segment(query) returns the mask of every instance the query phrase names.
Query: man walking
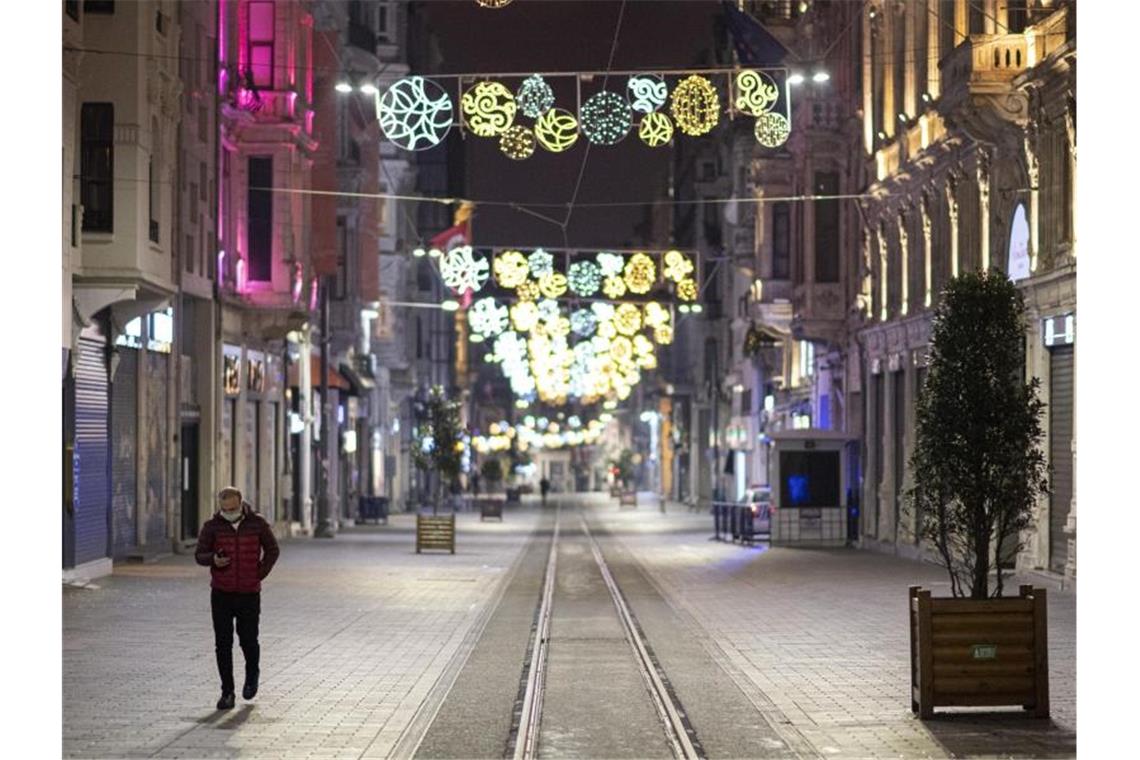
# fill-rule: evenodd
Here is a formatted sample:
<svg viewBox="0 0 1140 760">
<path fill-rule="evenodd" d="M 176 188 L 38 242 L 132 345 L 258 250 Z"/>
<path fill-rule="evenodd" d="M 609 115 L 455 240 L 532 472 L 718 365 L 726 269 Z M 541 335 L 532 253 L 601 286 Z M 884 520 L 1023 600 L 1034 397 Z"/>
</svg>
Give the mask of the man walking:
<svg viewBox="0 0 1140 760">
<path fill-rule="evenodd" d="M 279 556 L 279 549 L 270 525 L 244 501 L 238 488 L 226 487 L 219 492 L 220 509 L 200 530 L 195 554 L 198 564 L 211 567 L 211 604 L 217 665 L 221 680 L 222 694 L 217 704 L 219 710 L 232 709 L 235 703 L 232 650 L 235 618 L 237 633 L 245 662 L 245 680 L 242 693 L 244 699 L 251 700 L 257 693 L 259 677 L 259 655 L 258 632 L 261 582 L 270 572 Z"/>
</svg>

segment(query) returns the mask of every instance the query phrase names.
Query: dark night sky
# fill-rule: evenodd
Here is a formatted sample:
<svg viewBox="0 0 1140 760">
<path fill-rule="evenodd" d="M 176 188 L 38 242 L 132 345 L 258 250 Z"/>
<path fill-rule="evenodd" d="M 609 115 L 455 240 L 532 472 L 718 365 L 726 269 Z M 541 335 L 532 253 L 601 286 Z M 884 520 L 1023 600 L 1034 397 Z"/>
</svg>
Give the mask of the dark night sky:
<svg viewBox="0 0 1140 760">
<path fill-rule="evenodd" d="M 507 72 L 605 70 L 621 5 L 610 0 L 518 0 L 501 10 L 484 9 L 471 0 L 435 0 L 423 4 L 421 11 L 438 36 L 443 61 L 437 73 Z M 612 69 L 681 68 L 711 66 L 714 28 L 722 10 L 719 0 L 627 0 Z M 553 155 L 540 147 L 528 161 L 511 161 L 499 151 L 498 140 L 467 135 L 465 143 L 467 172 L 465 196 L 478 200 L 565 203 L 571 199 L 587 147 L 584 136 L 567 152 Z M 581 202 L 645 201 L 665 196 L 673 147 L 650 149 L 637 138 L 635 129 L 617 146 L 591 148 L 577 201 Z M 560 227 L 509 208 L 485 206 L 478 209 L 474 224 L 475 245 L 563 245 L 563 235 Z M 636 228 L 647 216 L 643 206 L 612 209 L 575 209 L 567 232 L 570 245 L 617 247 L 638 242 Z M 553 83 L 557 97 L 556 107 L 576 111 L 571 79 Z M 559 220 L 565 217 L 565 208 L 548 208 L 540 211 Z M 606 87 L 624 94 L 625 78 L 620 77 Z M 583 85 L 583 99 L 601 86 L 600 78 L 592 85 Z M 507 84 L 513 91 L 519 82 L 510 80 Z M 663 245 L 669 241 L 645 241 Z"/>
</svg>

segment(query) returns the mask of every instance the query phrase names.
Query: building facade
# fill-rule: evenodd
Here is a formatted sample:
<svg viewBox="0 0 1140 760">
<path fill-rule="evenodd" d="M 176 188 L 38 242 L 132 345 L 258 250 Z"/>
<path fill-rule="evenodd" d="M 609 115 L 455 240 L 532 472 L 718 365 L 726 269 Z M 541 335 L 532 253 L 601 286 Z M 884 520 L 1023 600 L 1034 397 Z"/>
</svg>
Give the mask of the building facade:
<svg viewBox="0 0 1140 760">
<path fill-rule="evenodd" d="M 918 518 L 903 508 L 902 495 L 912 482 L 908 462 L 914 443 L 915 401 L 922 384 L 931 317 L 942 286 L 960 272 L 992 268 L 1007 273 L 1023 291 L 1030 315 L 1026 341 L 1026 376 L 1041 378 L 1051 493 L 1042 500 L 1021 552 L 1002 561 L 1017 568 L 1075 576 L 1074 382 L 1076 242 L 1075 237 L 1075 3 L 1033 1 L 1017 9 L 991 0 L 987 2 L 871 3 L 863 16 L 863 150 L 870 177 L 861 241 L 863 326 L 852 333 L 848 353 L 857 360 L 864 391 L 862 531 L 864 545 L 915 557 L 925 554 L 914 529 Z"/>
</svg>

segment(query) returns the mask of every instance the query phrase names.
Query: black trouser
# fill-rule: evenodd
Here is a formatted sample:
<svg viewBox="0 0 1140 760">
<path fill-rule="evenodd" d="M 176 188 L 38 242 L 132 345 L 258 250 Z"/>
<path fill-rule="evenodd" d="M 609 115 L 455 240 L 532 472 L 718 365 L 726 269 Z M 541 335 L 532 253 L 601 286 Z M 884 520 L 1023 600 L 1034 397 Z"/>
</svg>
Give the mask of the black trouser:
<svg viewBox="0 0 1140 760">
<path fill-rule="evenodd" d="M 234 693 L 233 654 L 234 619 L 241 649 L 244 655 L 246 680 L 258 679 L 259 671 L 259 655 L 258 632 L 260 605 L 260 593 L 236 593 L 211 590 L 211 606 L 215 640 L 217 665 L 224 693 Z"/>
</svg>

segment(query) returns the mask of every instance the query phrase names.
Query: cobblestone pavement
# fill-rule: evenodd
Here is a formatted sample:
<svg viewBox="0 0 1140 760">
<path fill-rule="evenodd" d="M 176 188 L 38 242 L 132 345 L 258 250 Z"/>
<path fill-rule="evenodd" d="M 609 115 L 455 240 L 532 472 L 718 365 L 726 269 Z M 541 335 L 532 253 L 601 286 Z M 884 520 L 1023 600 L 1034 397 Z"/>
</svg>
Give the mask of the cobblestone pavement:
<svg viewBox="0 0 1140 760">
<path fill-rule="evenodd" d="M 703 635 L 706 646 L 762 711 L 776 719 L 791 747 L 807 747 L 820 756 L 840 758 L 1009 757 L 1071 757 L 1076 753 L 1076 593 L 1050 590 L 1048 599 L 1052 720 L 1036 720 L 1017 710 L 1005 712 L 941 708 L 933 721 L 921 722 L 910 713 L 906 598 L 909 585 L 922 585 L 938 595 L 950 595 L 944 571 L 936 566 L 854 549 L 749 548 L 711 540 L 712 518 L 671 504 L 668 516 L 655 510 L 619 511 L 611 502 L 597 505 L 592 517 L 637 559 L 667 600 Z"/>
<path fill-rule="evenodd" d="M 475 514 L 459 515 L 457 554 L 414 554 L 413 518 L 395 515 L 390 526 L 353 529 L 330 541 L 301 539 L 284 543 L 281 560 L 262 593 L 262 690 L 255 701 L 223 714 L 212 709 L 219 691 L 213 657 L 206 572 L 187 557 L 168 557 L 154 564 L 122 566 L 92 589 L 63 589 L 63 750 L 66 757 L 319 758 L 406 757 L 420 739 L 474 645 L 539 520 L 536 509 L 508 511 L 505 521 L 481 523 Z M 916 582 L 944 594 L 948 587 L 939 568 L 864 551 L 748 548 L 711 541 L 711 517 L 670 506 L 665 516 L 655 507 L 622 512 L 610 498 L 589 498 L 591 527 L 604 545 L 632 556 L 683 624 L 800 756 L 848 758 L 997 757 L 1065 757 L 1075 755 L 1075 593 L 1049 591 L 1052 721 L 1038 721 L 1020 713 L 960 711 L 922 723 L 909 711 L 905 589 Z M 653 615 L 640 595 L 629 597 L 635 614 Z"/>
<path fill-rule="evenodd" d="M 63 588 L 63 752 L 66 757 L 323 758 L 388 756 L 447 669 L 460 662 L 538 519 L 534 511 L 508 512 L 506 521 L 481 523 L 475 514 L 458 515 L 457 554 L 414 553 L 414 517 L 394 515 L 389 526 L 352 529 L 329 541 L 304 539 L 283 543 L 281 559 L 264 586 L 261 623 L 262 687 L 255 701 L 223 714 L 212 709 L 220 691 L 214 661 L 207 572 L 187 556 L 170 557 L 153 564 L 120 566 L 95 589 Z M 235 669 L 240 683 L 242 656 L 235 644 Z"/>
</svg>

